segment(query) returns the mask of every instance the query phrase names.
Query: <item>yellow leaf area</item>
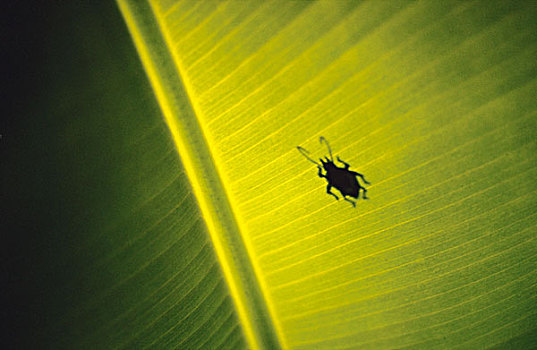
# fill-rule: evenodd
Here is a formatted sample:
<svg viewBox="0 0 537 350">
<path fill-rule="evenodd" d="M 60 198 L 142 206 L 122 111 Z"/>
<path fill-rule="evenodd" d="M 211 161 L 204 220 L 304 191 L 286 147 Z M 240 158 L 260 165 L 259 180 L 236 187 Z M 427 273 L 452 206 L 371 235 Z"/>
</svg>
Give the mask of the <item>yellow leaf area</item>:
<svg viewBox="0 0 537 350">
<path fill-rule="evenodd" d="M 537 320 L 536 165 L 537 151 L 537 19 L 536 2 L 476 1 L 182 1 L 152 1 L 151 7 L 200 126 L 248 252 L 281 347 L 292 349 L 476 349 L 524 344 L 535 337 Z M 355 207 L 326 193 L 326 180 L 318 177 L 316 167 L 298 152 L 297 145 L 308 150 L 314 160 L 329 154 L 326 145 L 318 140 L 324 135 L 334 153 L 372 183 L 367 187 L 369 200 L 359 198 Z"/>
</svg>

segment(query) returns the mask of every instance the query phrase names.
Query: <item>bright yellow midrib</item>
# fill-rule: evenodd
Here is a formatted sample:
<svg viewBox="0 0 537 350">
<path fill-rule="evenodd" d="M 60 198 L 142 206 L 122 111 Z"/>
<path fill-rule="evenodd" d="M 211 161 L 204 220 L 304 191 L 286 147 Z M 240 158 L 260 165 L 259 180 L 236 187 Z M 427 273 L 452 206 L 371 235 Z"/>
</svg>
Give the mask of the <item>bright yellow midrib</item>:
<svg viewBox="0 0 537 350">
<path fill-rule="evenodd" d="M 250 240 L 243 238 L 249 257 L 265 300 L 266 304 L 275 327 L 280 342 L 284 349 L 288 348 L 283 336 L 281 326 L 277 318 L 273 303 L 271 301 L 270 295 L 261 271 L 257 263 L 257 257 Z M 201 117 L 197 119 L 209 146 L 214 143 L 209 137 L 203 122 L 203 112 L 198 101 L 193 93 L 193 88 L 187 74 L 185 74 L 185 70 L 182 66 L 182 62 L 178 56 L 176 50 L 170 50 L 180 76 L 181 76 L 191 103 L 196 115 Z M 154 8 L 154 5 L 151 5 L 165 39 L 168 48 L 173 47 L 171 39 L 171 36 L 165 26 L 162 25 L 162 19 L 157 9 Z M 227 190 L 225 184 L 230 182 L 220 171 L 218 174 L 222 180 L 227 197 L 233 209 L 238 207 L 232 197 Z M 245 232 L 245 224 L 236 213 L 234 209 L 234 216 L 241 232 Z M 218 158 L 214 152 L 210 150 L 214 161 L 216 169 L 222 169 L 221 165 L 222 163 Z M 233 293 L 235 297 L 240 293 Z M 203 191 L 200 187 L 198 191 Z M 247 332 L 251 333 L 250 328 Z M 204 215 L 204 218 L 208 217 Z"/>
<path fill-rule="evenodd" d="M 183 133 L 187 133 L 183 126 L 179 124 L 174 112 L 170 97 L 161 82 L 161 77 L 135 20 L 127 0 L 116 0 L 119 6 L 130 32 L 165 118 L 181 158 L 184 167 L 199 205 L 224 275 L 237 310 L 239 319 L 248 342 L 255 349 L 260 349 L 264 347 L 253 326 L 256 321 L 254 316 L 247 306 L 247 297 L 241 287 L 241 283 L 236 275 L 229 249 L 223 241 L 223 233 L 219 224 L 214 219 L 213 210 L 210 201 L 210 196 L 201 184 L 198 178 L 195 159 L 197 155 L 191 150 L 191 146 L 185 143 Z M 267 308 L 279 342 L 284 349 L 288 348 L 279 323 L 265 283 L 260 270 L 250 242 L 242 236 L 243 241 Z M 173 47 L 170 34 L 162 24 L 162 19 L 154 5 L 149 2 L 169 52 L 172 56 L 175 67 L 183 82 L 186 93 L 196 116 L 203 116 L 197 100 L 192 92 L 192 86 L 187 77 L 176 52 L 168 48 Z M 244 232 L 245 225 L 233 211 L 236 205 L 224 186 L 222 186 L 229 201 L 235 220 L 240 232 Z M 201 118 L 197 119 L 208 146 L 212 143 L 208 139 Z M 221 169 L 221 162 L 216 158 L 214 153 L 209 149 L 216 169 Z M 226 178 L 220 173 L 213 175 L 220 176 L 222 185 L 228 182 Z"/>
</svg>

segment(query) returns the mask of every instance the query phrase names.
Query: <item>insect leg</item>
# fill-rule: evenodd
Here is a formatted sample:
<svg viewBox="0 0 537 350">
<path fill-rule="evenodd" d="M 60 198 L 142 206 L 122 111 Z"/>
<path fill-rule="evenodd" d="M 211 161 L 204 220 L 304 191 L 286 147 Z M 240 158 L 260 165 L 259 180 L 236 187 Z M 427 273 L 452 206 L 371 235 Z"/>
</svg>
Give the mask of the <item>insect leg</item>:
<svg viewBox="0 0 537 350">
<path fill-rule="evenodd" d="M 337 160 L 342 163 L 345 167 L 345 170 L 348 170 L 350 166 L 349 164 L 341 160 L 339 156 L 337 156 Z"/>
<path fill-rule="evenodd" d="M 362 180 L 366 185 L 370 185 L 370 184 L 364 177 L 364 175 L 356 172 L 352 172 L 353 174 L 354 175 L 360 177 Z"/>
<path fill-rule="evenodd" d="M 361 189 L 363 191 L 362 198 L 365 199 L 369 199 L 366 195 L 367 191 L 364 187 L 360 187 L 359 190 Z"/>
<path fill-rule="evenodd" d="M 322 178 L 324 178 L 327 176 L 323 174 L 322 173 L 322 169 L 319 165 L 318 168 L 318 176 Z"/>
<path fill-rule="evenodd" d="M 337 201 L 338 199 L 339 201 L 339 197 L 335 194 L 332 192 L 331 191 L 332 186 L 329 184 L 328 183 L 326 190 L 327 194 L 329 194 L 335 197 Z"/>
<path fill-rule="evenodd" d="M 351 200 L 346 197 L 344 197 L 344 200 L 349 202 L 354 206 L 352 207 L 356 207 L 356 202 Z"/>
</svg>

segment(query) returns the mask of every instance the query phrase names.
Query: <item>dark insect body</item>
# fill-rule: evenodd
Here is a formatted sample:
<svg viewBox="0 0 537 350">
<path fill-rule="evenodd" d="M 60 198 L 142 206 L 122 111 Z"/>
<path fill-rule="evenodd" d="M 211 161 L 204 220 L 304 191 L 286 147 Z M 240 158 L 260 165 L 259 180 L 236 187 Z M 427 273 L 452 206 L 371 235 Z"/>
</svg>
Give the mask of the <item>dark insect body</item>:
<svg viewBox="0 0 537 350">
<path fill-rule="evenodd" d="M 324 137 L 320 137 L 320 142 L 326 144 L 331 158 L 319 159 L 321 164 L 317 163 L 307 155 L 310 152 L 299 146 L 296 147 L 302 155 L 303 155 L 310 161 L 317 165 L 318 169 L 318 176 L 326 179 L 328 183 L 327 185 L 326 192 L 339 200 L 339 197 L 330 190 L 334 187 L 339 191 L 344 200 L 348 201 L 356 208 L 356 202 L 347 197 L 358 199 L 361 190 L 363 199 L 369 199 L 366 195 L 367 191 L 358 181 L 358 176 L 367 185 L 371 184 L 365 180 L 363 174 L 349 170 L 350 165 L 339 158 L 339 155 L 336 159 L 345 167 L 338 167 L 334 162 L 330 146 Z M 326 173 L 323 174 L 323 168 Z"/>
</svg>

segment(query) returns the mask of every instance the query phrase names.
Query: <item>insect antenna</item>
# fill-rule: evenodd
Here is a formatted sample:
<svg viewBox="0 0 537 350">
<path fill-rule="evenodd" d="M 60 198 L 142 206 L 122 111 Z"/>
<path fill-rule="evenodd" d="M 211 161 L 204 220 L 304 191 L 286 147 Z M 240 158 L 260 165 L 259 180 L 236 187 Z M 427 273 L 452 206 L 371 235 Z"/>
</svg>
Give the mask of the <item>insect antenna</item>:
<svg viewBox="0 0 537 350">
<path fill-rule="evenodd" d="M 329 145 L 327 140 L 322 136 L 321 135 L 320 140 L 321 145 L 323 142 L 323 140 L 326 145 L 328 149 L 330 156 L 331 161 L 334 162 L 333 157 L 330 146 Z"/>
<path fill-rule="evenodd" d="M 309 151 L 299 146 L 297 146 L 297 148 L 302 155 L 307 159 L 318 166 L 320 166 L 320 164 L 315 161 L 306 154 L 309 154 Z"/>
</svg>

